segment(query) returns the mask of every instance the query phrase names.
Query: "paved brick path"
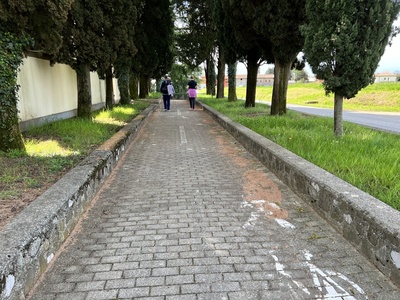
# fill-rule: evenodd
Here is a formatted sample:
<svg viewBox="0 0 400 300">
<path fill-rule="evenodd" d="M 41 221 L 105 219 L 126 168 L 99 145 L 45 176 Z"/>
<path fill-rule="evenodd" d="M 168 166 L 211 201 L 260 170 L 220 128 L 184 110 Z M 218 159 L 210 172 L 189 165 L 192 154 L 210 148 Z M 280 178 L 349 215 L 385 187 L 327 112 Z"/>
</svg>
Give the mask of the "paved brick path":
<svg viewBox="0 0 400 300">
<path fill-rule="evenodd" d="M 345 240 L 220 127 L 203 110 L 190 111 L 187 101 L 172 101 L 171 112 L 156 111 L 138 137 L 130 147 L 101 191 L 90 209 L 30 296 L 30 300 L 66 299 L 70 300 L 91 299 L 195 299 L 199 300 L 228 299 L 400 299 L 400 292 Z"/>
</svg>

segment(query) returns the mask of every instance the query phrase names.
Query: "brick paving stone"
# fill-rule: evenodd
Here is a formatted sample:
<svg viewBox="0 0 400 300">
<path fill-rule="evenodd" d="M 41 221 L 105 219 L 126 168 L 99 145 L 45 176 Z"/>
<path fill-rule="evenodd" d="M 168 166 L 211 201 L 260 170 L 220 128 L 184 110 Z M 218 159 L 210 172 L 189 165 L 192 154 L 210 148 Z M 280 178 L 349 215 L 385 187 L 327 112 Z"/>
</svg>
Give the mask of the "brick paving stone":
<svg viewBox="0 0 400 300">
<path fill-rule="evenodd" d="M 89 292 L 87 298 L 86 296 L 86 300 L 105 300 L 116 299 L 118 294 L 118 290 L 115 289 L 115 290 L 94 291 Z"/>
<path fill-rule="evenodd" d="M 93 205 L 72 234 L 73 240 L 62 250 L 27 300 L 151 299 L 164 300 L 327 299 L 333 300 L 346 299 L 400 299 L 400 291 L 325 221 L 268 170 L 202 110 L 189 111 L 187 102 L 175 100 L 171 112 L 155 111 L 135 140 L 128 148 L 115 169 L 98 194 Z M 269 211 L 274 204 L 277 212 Z M 281 226 L 284 219 L 289 226 Z"/>
<path fill-rule="evenodd" d="M 107 281 L 95 281 L 91 280 L 93 281 L 84 281 L 77 283 L 76 287 L 75 288 L 76 291 L 87 291 L 102 290 L 104 289 L 106 282 Z"/>
</svg>

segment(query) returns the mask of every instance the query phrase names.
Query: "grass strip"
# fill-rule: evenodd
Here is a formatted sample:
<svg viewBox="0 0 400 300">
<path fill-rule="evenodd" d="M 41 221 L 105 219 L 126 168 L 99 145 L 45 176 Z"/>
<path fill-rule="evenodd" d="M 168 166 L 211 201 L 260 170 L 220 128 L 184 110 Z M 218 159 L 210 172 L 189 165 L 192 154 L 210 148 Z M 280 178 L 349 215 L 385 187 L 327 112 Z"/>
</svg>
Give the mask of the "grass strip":
<svg viewBox="0 0 400 300">
<path fill-rule="evenodd" d="M 93 120 L 89 120 L 74 118 L 55 122 L 31 129 L 23 133 L 26 152 L 12 151 L 8 153 L 0 152 L 0 195 L 0 200 L 20 199 L 25 197 L 31 200 L 32 196 L 37 196 L 38 190 L 48 187 L 76 165 L 89 154 L 150 105 L 149 101 L 137 101 L 132 104 L 116 106 L 111 111 L 103 110 L 98 111 L 93 114 Z"/>
<path fill-rule="evenodd" d="M 335 137 L 333 133 L 333 118 L 308 116 L 289 110 L 286 116 L 270 116 L 268 105 L 258 104 L 253 108 L 244 108 L 243 101 L 229 102 L 225 99 L 205 98 L 199 99 L 204 103 L 224 114 L 233 120 L 245 126 L 331 173 L 384 202 L 396 209 L 400 210 L 400 140 L 399 135 L 372 130 L 349 122 L 344 122 L 344 136 L 340 138 Z"/>
</svg>

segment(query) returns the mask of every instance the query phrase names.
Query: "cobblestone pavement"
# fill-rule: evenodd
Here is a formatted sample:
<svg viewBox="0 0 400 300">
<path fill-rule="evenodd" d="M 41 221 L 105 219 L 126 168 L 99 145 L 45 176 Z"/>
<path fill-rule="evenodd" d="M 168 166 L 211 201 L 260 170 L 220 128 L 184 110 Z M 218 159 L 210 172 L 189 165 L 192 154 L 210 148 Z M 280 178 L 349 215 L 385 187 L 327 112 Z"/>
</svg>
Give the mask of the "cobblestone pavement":
<svg viewBox="0 0 400 300">
<path fill-rule="evenodd" d="M 199 300 L 228 299 L 400 299 L 400 291 L 323 220 L 240 145 L 202 110 L 190 111 L 187 101 L 172 101 L 171 112 L 156 111 L 129 148 L 85 215 L 30 296 L 30 300 L 131 299 L 195 299 Z"/>
</svg>

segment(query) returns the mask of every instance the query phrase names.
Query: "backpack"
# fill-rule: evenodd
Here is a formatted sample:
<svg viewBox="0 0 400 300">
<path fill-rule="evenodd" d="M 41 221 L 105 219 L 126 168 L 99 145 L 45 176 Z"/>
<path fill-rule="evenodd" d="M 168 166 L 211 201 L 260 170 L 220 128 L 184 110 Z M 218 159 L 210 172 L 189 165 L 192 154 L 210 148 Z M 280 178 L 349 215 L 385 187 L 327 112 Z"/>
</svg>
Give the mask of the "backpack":
<svg viewBox="0 0 400 300">
<path fill-rule="evenodd" d="M 174 95 L 175 91 L 173 86 L 170 82 L 170 84 L 168 84 L 167 89 L 168 92 L 167 93 L 172 96 Z"/>
<path fill-rule="evenodd" d="M 161 84 L 160 92 L 164 94 L 168 94 L 167 82 L 166 81 L 162 81 L 164 82 Z"/>
</svg>

